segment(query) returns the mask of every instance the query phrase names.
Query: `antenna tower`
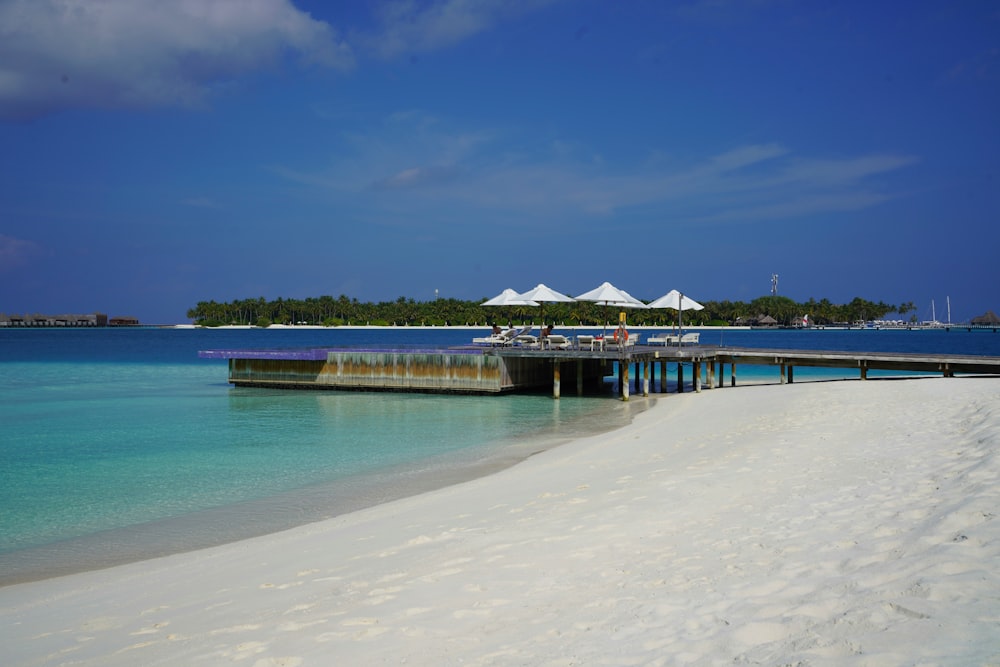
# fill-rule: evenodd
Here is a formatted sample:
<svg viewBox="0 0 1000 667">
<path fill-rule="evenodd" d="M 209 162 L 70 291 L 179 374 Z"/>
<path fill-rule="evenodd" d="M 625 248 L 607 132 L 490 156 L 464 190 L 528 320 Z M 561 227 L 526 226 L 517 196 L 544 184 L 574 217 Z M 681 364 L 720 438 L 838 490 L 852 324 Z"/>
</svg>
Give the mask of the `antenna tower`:
<svg viewBox="0 0 1000 667">
<path fill-rule="evenodd" d="M 775 273 L 771 275 L 771 296 L 777 296 L 778 279 L 779 275 Z"/>
</svg>

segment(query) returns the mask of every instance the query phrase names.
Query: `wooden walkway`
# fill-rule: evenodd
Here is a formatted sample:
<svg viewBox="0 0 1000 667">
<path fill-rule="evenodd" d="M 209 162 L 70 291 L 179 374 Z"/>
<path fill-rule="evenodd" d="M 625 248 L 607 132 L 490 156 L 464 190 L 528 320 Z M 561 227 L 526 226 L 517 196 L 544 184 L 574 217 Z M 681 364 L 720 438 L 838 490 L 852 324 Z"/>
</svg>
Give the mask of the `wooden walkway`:
<svg viewBox="0 0 1000 667">
<path fill-rule="evenodd" d="M 795 367 L 834 368 L 857 371 L 859 379 L 866 380 L 870 370 L 896 371 L 935 374 L 951 377 L 957 374 L 993 375 L 1000 374 L 1000 357 L 967 355 L 849 351 L 775 349 L 699 346 L 684 348 L 664 348 L 645 346 L 636 348 L 623 360 L 623 371 L 619 389 L 623 398 L 627 401 L 630 390 L 629 384 L 634 384 L 636 393 L 649 394 L 649 386 L 655 386 L 656 366 L 660 367 L 660 388 L 664 391 L 668 363 L 677 364 L 677 391 L 685 391 L 685 366 L 690 366 L 692 375 L 691 386 L 694 391 L 700 391 L 705 386 L 712 388 L 725 386 L 724 370 L 729 365 L 729 386 L 736 386 L 737 367 L 743 365 L 763 365 L 776 367 L 780 384 L 793 383 Z"/>
<path fill-rule="evenodd" d="M 674 347 L 635 345 L 620 349 L 541 349 L 525 347 L 464 346 L 435 349 L 373 349 L 325 348 L 290 350 L 211 350 L 199 352 L 201 358 L 229 359 L 229 382 L 235 385 L 303 389 L 336 389 L 485 394 L 551 388 L 553 398 L 560 398 L 564 381 L 580 395 L 603 385 L 604 379 L 613 375 L 618 364 L 618 393 L 625 401 L 633 391 L 646 396 L 658 385 L 661 394 L 667 390 L 668 365 L 675 365 L 677 392 L 689 386 L 695 391 L 725 386 L 724 373 L 729 365 L 729 385 L 735 387 L 739 365 L 765 365 L 777 368 L 781 384 L 793 382 L 795 367 L 856 369 L 861 380 L 867 379 L 869 370 L 903 371 L 950 376 L 958 374 L 1000 374 L 1000 357 L 965 355 L 810 350 L 794 350 L 704 346 Z M 691 372 L 690 382 L 685 381 L 685 373 Z"/>
</svg>

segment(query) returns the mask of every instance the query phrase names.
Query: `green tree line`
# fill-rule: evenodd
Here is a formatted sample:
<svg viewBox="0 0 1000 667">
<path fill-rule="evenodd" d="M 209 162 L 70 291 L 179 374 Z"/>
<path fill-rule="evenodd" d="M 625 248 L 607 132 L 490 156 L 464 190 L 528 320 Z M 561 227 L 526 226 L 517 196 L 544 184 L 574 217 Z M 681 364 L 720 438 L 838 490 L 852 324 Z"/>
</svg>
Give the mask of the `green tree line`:
<svg viewBox="0 0 1000 667">
<path fill-rule="evenodd" d="M 197 324 L 205 326 L 238 325 L 268 326 L 274 324 L 412 326 L 479 325 L 517 323 L 541 323 L 542 309 L 538 307 L 485 307 L 480 304 L 489 297 L 473 301 L 444 298 L 420 302 L 402 296 L 395 300 L 377 303 L 363 302 L 341 295 L 299 299 L 245 299 L 228 302 L 202 301 L 187 311 L 187 317 Z M 807 314 L 812 323 L 819 325 L 882 319 L 893 312 L 904 320 L 917 310 L 912 302 L 896 305 L 870 301 L 857 297 L 847 304 L 835 304 L 826 299 L 797 302 L 787 297 L 768 295 L 748 302 L 734 301 L 706 301 L 702 311 L 684 311 L 683 322 L 693 325 L 730 325 L 753 324 L 763 316 L 769 316 L 782 325 L 796 324 Z M 617 308 L 589 302 L 544 303 L 544 321 L 567 326 L 599 326 L 608 321 L 617 321 Z M 677 321 L 677 312 L 669 309 L 628 309 L 628 322 L 634 325 L 665 326 Z M 917 320 L 914 313 L 908 321 Z"/>
</svg>

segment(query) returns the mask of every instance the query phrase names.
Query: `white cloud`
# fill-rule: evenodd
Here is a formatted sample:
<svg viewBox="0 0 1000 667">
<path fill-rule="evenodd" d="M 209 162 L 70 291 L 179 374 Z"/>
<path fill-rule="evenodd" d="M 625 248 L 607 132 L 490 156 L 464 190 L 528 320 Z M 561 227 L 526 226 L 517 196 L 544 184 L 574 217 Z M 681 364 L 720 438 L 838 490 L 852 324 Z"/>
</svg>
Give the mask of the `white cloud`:
<svg viewBox="0 0 1000 667">
<path fill-rule="evenodd" d="M 370 49 L 383 58 L 391 58 L 401 54 L 427 52 L 449 47 L 463 40 L 492 28 L 501 22 L 551 3 L 551 0 L 440 0 L 433 2 L 416 2 L 412 0 L 400 0 L 384 4 L 378 13 L 380 24 L 378 32 L 363 39 Z"/>
<path fill-rule="evenodd" d="M 167 105 L 189 106 L 202 103 L 212 90 L 248 73 L 276 64 L 286 52 L 296 52 L 303 63 L 338 68 L 353 66 L 352 51 L 338 40 L 331 27 L 298 10 L 287 0 L 0 0 L 0 119 L 30 119 L 63 109 L 79 107 L 145 107 Z"/>
</svg>

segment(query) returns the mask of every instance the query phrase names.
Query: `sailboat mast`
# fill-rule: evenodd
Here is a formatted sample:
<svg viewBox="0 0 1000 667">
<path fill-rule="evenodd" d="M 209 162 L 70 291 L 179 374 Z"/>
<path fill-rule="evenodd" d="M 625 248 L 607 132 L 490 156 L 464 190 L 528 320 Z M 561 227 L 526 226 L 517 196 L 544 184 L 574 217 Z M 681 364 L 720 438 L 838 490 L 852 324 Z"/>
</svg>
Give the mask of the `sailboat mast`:
<svg viewBox="0 0 1000 667">
<path fill-rule="evenodd" d="M 947 312 L 947 324 L 951 324 L 950 302 L 950 296 L 948 296 L 947 298 L 946 296 Z"/>
</svg>

